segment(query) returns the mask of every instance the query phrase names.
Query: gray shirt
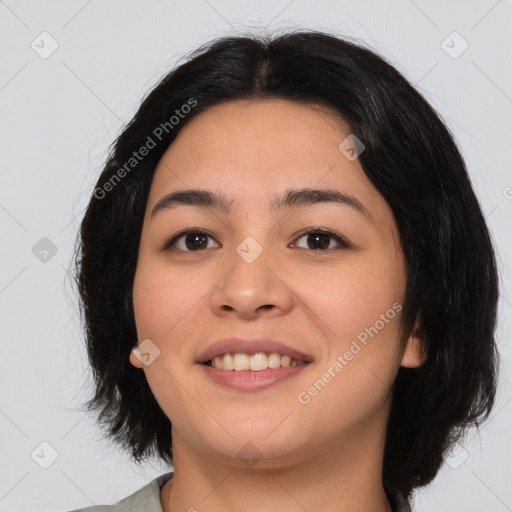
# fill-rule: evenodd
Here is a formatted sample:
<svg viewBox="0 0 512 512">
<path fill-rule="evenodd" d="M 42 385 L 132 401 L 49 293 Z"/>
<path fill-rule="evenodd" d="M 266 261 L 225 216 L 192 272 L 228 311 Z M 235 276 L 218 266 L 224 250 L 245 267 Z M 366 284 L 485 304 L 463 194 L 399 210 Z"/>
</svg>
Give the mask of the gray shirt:
<svg viewBox="0 0 512 512">
<path fill-rule="evenodd" d="M 160 492 L 165 483 L 172 478 L 173 472 L 169 472 L 158 477 L 137 491 L 113 505 L 92 506 L 87 508 L 77 509 L 69 512 L 109 512 L 163 512 L 160 499 Z M 394 512 L 411 512 L 411 507 L 405 498 L 395 489 L 388 485 L 384 489 Z"/>
</svg>

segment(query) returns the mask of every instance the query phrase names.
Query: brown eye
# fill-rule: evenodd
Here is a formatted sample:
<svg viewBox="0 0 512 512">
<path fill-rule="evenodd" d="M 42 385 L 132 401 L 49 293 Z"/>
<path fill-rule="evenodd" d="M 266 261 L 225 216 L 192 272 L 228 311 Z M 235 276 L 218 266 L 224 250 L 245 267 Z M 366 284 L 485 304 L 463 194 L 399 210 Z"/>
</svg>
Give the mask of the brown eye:
<svg viewBox="0 0 512 512">
<path fill-rule="evenodd" d="M 204 232 L 195 230 L 188 230 L 175 236 L 165 244 L 163 250 L 180 250 L 186 252 L 198 252 L 208 248 L 208 240 L 209 238 L 213 240 L 213 237 Z"/>
<path fill-rule="evenodd" d="M 330 247 L 332 239 L 337 243 L 338 247 L 349 248 L 350 244 L 347 242 L 336 233 L 332 231 L 323 229 L 317 229 L 315 230 L 311 230 L 301 235 L 297 240 L 306 239 L 306 246 L 302 248 L 318 251 L 327 251 L 336 247 Z"/>
<path fill-rule="evenodd" d="M 215 240 L 212 236 L 203 231 L 189 229 L 178 234 L 166 242 L 162 250 L 167 251 L 200 252 L 210 248 L 208 245 L 208 239 Z M 301 248 L 319 252 L 325 252 L 337 248 L 351 248 L 350 244 L 335 232 L 329 230 L 316 228 L 308 231 L 302 234 L 297 240 L 306 239 L 306 246 Z M 330 246 L 333 241 L 335 242 L 334 246 Z M 217 247 L 221 246 L 216 241 Z M 293 246 L 298 246 L 297 241 Z"/>
</svg>

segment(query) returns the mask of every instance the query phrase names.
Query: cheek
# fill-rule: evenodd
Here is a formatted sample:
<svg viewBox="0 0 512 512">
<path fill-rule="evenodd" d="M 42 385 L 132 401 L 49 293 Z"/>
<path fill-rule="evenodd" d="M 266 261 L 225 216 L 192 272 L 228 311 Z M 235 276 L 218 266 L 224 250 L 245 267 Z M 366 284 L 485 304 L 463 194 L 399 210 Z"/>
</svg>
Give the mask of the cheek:
<svg viewBox="0 0 512 512">
<path fill-rule="evenodd" d="M 137 332 L 139 341 L 149 338 L 159 348 L 159 355 L 152 364 L 143 367 L 146 378 L 156 400 L 172 423 L 187 424 L 190 411 L 190 397 L 181 383 L 186 382 L 188 368 L 183 361 L 192 360 L 190 348 L 184 341 L 201 334 L 197 332 L 197 322 L 194 322 L 194 305 L 198 305 L 201 295 L 201 289 L 193 285 L 194 278 L 188 276 L 184 279 L 185 272 L 172 272 L 156 262 L 147 263 L 141 258 L 134 278 L 133 293 L 133 302 Z"/>
<path fill-rule="evenodd" d="M 161 343 L 166 343 L 176 337 L 176 332 L 180 331 L 187 322 L 187 318 L 194 309 L 204 292 L 200 284 L 201 279 L 197 275 L 183 271 L 171 271 L 163 265 L 156 263 L 146 264 L 143 260 L 138 266 L 134 281 L 133 292 L 133 301 L 135 317 L 139 338 L 146 337 L 157 340 Z"/>
<path fill-rule="evenodd" d="M 303 298 L 307 298 L 308 304 L 314 311 L 315 315 L 329 328 L 331 338 L 336 339 L 341 347 L 346 340 L 351 339 L 380 320 L 382 316 L 390 309 L 388 316 L 392 319 L 396 317 L 396 306 L 393 310 L 393 303 L 401 303 L 404 290 L 399 268 L 389 263 L 385 262 L 377 257 L 364 261 L 360 261 L 345 265 L 341 270 L 322 274 L 310 278 L 302 287 Z"/>
<path fill-rule="evenodd" d="M 133 290 L 133 303 L 136 327 L 139 343 L 148 338 L 158 349 L 158 356 L 152 364 L 144 367 L 144 371 L 149 384 L 156 399 L 160 405 L 167 413 L 180 407 L 180 391 L 178 382 L 183 378 L 183 362 L 191 359 L 190 346 L 183 342 L 196 334 L 192 326 L 193 315 L 191 311 L 198 300 L 195 296 L 193 287 L 184 286 L 182 280 L 176 275 L 171 275 L 156 264 L 139 266 L 135 275 Z"/>
<path fill-rule="evenodd" d="M 310 386 L 316 386 L 312 394 L 318 393 L 316 405 L 321 406 L 319 412 L 326 407 L 333 415 L 335 410 L 357 410 L 364 406 L 370 410 L 382 402 L 398 371 L 400 353 L 399 334 L 404 284 L 399 265 L 375 254 L 375 258 L 369 258 L 364 262 L 360 260 L 344 267 L 341 271 L 316 279 L 303 289 L 304 297 L 308 297 L 308 306 L 321 321 L 327 342 L 320 367 L 311 380 Z M 329 404 L 337 406 L 329 410 Z"/>
</svg>

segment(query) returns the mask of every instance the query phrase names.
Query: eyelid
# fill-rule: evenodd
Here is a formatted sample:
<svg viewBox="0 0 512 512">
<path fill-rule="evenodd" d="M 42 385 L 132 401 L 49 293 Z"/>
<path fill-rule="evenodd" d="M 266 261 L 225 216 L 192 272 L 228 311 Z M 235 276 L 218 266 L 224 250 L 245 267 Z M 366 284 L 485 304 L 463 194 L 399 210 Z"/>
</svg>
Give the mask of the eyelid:
<svg viewBox="0 0 512 512">
<path fill-rule="evenodd" d="M 351 248 L 352 244 L 342 236 L 336 232 L 328 228 L 318 227 L 308 228 L 300 232 L 299 234 L 295 235 L 295 243 L 299 239 L 308 234 L 315 233 L 319 233 L 331 236 L 342 248 Z M 311 252 L 328 252 L 333 249 L 329 249 L 331 250 L 317 251 L 311 250 Z"/>
<path fill-rule="evenodd" d="M 219 243 L 211 233 L 201 228 L 192 227 L 194 228 L 187 228 L 180 231 L 175 234 L 165 241 L 161 251 L 172 250 L 172 245 L 176 243 L 181 237 L 190 233 L 195 233 L 202 234 L 206 235 L 214 240 Z M 195 252 L 193 251 L 183 251 L 186 252 Z"/>
<path fill-rule="evenodd" d="M 299 239 L 308 234 L 317 233 L 328 235 L 332 238 L 339 244 L 340 248 L 347 249 L 352 247 L 352 244 L 336 232 L 328 228 L 316 227 L 308 228 L 294 235 L 294 243 L 296 243 Z M 169 251 L 173 250 L 172 247 L 180 238 L 190 233 L 200 234 L 205 235 L 213 239 L 217 243 L 219 243 L 213 235 L 207 231 L 201 228 L 187 228 L 175 234 L 163 244 L 162 251 Z M 310 252 L 329 252 L 334 249 L 320 250 L 315 251 L 311 249 Z M 184 252 L 203 252 L 201 251 L 181 251 Z"/>
</svg>

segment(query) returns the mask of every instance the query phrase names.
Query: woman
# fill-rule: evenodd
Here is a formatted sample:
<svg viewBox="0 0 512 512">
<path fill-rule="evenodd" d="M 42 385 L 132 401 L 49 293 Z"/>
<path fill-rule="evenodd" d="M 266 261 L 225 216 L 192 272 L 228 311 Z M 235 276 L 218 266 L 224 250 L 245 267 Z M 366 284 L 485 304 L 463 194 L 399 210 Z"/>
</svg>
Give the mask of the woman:
<svg viewBox="0 0 512 512">
<path fill-rule="evenodd" d="M 438 115 L 397 70 L 369 49 L 330 34 L 302 31 L 267 38 L 256 36 L 221 38 L 197 50 L 188 61 L 169 73 L 151 92 L 118 140 L 98 181 L 81 226 L 76 262 L 89 357 L 95 374 L 95 394 L 86 407 L 99 412 L 102 427 L 139 463 L 155 454 L 174 468 L 108 510 L 207 510 L 408 511 L 413 491 L 431 482 L 451 448 L 469 427 L 486 420 L 494 404 L 498 361 L 494 337 L 498 291 L 496 263 L 490 236 L 456 144 Z"/>
</svg>

